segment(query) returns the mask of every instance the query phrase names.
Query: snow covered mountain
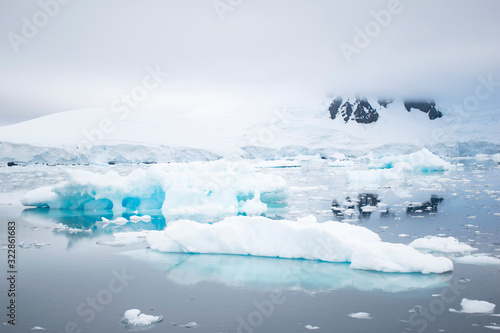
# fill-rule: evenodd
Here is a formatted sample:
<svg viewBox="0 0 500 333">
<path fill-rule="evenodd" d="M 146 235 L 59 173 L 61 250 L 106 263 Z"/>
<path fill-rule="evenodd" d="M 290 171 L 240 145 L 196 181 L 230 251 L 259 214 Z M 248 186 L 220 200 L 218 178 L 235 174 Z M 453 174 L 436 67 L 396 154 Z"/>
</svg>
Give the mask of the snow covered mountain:
<svg viewBox="0 0 500 333">
<path fill-rule="evenodd" d="M 363 124 L 368 124 L 376 122 L 379 118 L 380 112 L 388 107 L 389 104 L 393 103 L 394 99 L 378 99 L 375 101 L 370 102 L 364 97 L 345 98 L 340 97 L 335 97 L 330 105 L 329 110 L 331 119 L 336 119 L 338 115 L 343 119 L 345 123 L 352 121 Z M 427 113 L 430 120 L 434 120 L 443 116 L 442 112 L 438 110 L 437 111 L 435 102 L 431 100 L 422 100 L 416 101 L 404 100 L 404 108 L 409 112 L 414 109 Z"/>
<path fill-rule="evenodd" d="M 111 109 L 86 109 L 63 112 L 0 128 L 0 165 L 30 164 L 149 163 L 202 160 L 213 160 L 223 157 L 269 159 L 318 154 L 331 159 L 338 153 L 354 156 L 360 156 L 369 152 L 380 154 L 388 152 L 410 153 L 425 148 L 440 155 L 461 156 L 471 156 L 479 153 L 494 154 L 500 151 L 500 139 L 497 133 L 498 123 L 498 110 L 475 111 L 473 115 L 454 112 L 452 106 L 437 105 L 431 101 L 406 101 L 357 98 L 335 98 L 307 107 L 288 107 L 284 108 L 256 107 L 244 103 L 238 106 L 210 108 L 193 108 L 175 112 L 171 110 L 163 112 L 137 109 L 124 114 Z"/>
</svg>

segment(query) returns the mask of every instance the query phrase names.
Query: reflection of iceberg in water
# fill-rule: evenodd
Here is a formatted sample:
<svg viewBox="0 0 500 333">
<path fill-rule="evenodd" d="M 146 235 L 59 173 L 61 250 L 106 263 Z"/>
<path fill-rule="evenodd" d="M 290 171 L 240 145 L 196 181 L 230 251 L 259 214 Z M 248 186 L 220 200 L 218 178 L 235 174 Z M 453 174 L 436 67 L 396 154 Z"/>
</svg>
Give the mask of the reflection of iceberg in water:
<svg viewBox="0 0 500 333">
<path fill-rule="evenodd" d="M 109 210 L 84 211 L 82 210 L 61 210 L 46 208 L 33 208 L 23 210 L 22 215 L 23 220 L 35 225 L 52 227 L 54 231 L 64 235 L 68 238 L 74 240 L 82 238 L 87 238 L 94 237 L 105 234 L 110 234 L 121 231 L 146 230 L 161 230 L 165 228 L 166 224 L 165 219 L 160 211 L 152 211 L 140 212 L 151 214 L 153 218 L 148 222 L 141 221 L 135 223 L 129 222 L 122 225 L 108 224 L 102 222 L 102 218 L 112 220 L 118 217 L 122 217 L 130 221 L 131 213 L 115 214 Z"/>
<path fill-rule="evenodd" d="M 166 278 L 174 283 L 182 285 L 195 285 L 201 282 L 211 282 L 223 284 L 230 287 L 266 290 L 294 290 L 308 293 L 327 292 L 338 289 L 350 288 L 364 291 L 379 290 L 390 292 L 401 292 L 413 289 L 435 288 L 445 286 L 452 274 L 410 274 L 384 273 L 351 269 L 347 263 L 334 263 L 306 260 L 286 259 L 233 255 L 220 255 L 169 253 L 160 253 L 142 249 L 123 252 L 123 254 L 133 259 L 146 261 L 160 269 L 166 270 Z"/>
<path fill-rule="evenodd" d="M 410 216 L 415 216 L 433 213 L 437 213 L 437 209 L 439 204 L 443 201 L 443 198 L 436 195 L 432 195 L 429 201 L 427 201 L 423 203 L 413 203 L 409 205 L 406 209 L 406 214 Z"/>
</svg>

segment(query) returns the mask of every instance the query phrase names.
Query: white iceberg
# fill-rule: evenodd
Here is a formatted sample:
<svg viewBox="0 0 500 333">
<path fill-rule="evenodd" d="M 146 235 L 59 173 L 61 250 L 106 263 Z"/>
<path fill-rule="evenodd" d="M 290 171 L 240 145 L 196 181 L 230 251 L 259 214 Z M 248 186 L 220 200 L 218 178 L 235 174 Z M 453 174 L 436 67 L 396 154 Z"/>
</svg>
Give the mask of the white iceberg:
<svg viewBox="0 0 500 333">
<path fill-rule="evenodd" d="M 136 309 L 130 309 L 125 312 L 121 322 L 126 325 L 137 326 L 142 327 L 151 325 L 162 321 L 164 316 L 155 316 L 143 314 L 140 310 Z"/>
<path fill-rule="evenodd" d="M 453 262 L 446 258 L 421 253 L 415 249 L 406 245 L 382 242 L 377 234 L 364 227 L 337 222 L 317 223 L 313 216 L 298 221 L 280 220 L 273 220 L 263 217 L 233 216 L 213 224 L 204 224 L 189 220 L 181 220 L 170 222 L 164 230 L 149 232 L 146 239 L 151 249 L 164 252 L 229 254 L 287 258 L 295 258 L 333 262 L 351 262 L 350 267 L 358 269 L 406 273 L 414 272 L 429 273 L 443 273 L 453 270 Z"/>
<path fill-rule="evenodd" d="M 369 162 L 369 167 L 375 169 L 390 169 L 398 166 L 399 168 L 408 170 L 414 173 L 424 173 L 440 172 L 448 170 L 451 168 L 451 164 L 424 148 L 424 149 L 414 153 L 403 155 L 394 155 L 375 158 L 371 155 L 368 156 Z"/>
<path fill-rule="evenodd" d="M 457 313 L 480 314 L 488 314 L 493 313 L 494 309 L 496 305 L 492 303 L 486 301 L 476 300 L 471 300 L 464 297 L 461 302 L 462 309 L 458 310 L 450 308 L 449 311 Z"/>
<path fill-rule="evenodd" d="M 419 249 L 427 250 L 435 252 L 450 253 L 468 253 L 478 250 L 465 243 L 459 241 L 453 237 L 446 237 L 428 236 L 424 236 L 426 237 L 416 239 L 409 244 L 409 246 Z"/>
</svg>

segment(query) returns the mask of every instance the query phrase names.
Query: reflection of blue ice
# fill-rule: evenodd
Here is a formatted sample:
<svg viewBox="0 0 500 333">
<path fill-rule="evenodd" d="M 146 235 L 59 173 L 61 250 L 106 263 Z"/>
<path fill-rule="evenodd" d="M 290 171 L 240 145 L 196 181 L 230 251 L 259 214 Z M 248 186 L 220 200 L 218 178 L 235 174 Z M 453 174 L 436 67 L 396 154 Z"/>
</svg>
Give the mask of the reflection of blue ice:
<svg viewBox="0 0 500 333">
<path fill-rule="evenodd" d="M 400 292 L 408 290 L 445 286 L 451 275 L 447 274 L 408 274 L 386 273 L 350 269 L 348 264 L 303 260 L 231 255 L 211 255 L 197 254 L 163 253 L 146 250 L 134 250 L 123 252 L 123 254 L 137 260 L 146 261 L 167 272 L 167 279 L 180 285 L 194 285 L 201 282 L 214 282 L 233 287 L 266 290 L 295 290 L 309 293 L 326 292 L 337 289 L 352 288 L 365 291 L 378 290 L 389 292 Z"/>
<path fill-rule="evenodd" d="M 93 233 L 68 233 L 68 236 L 75 237 L 88 237 L 91 235 L 96 236 L 100 234 L 109 234 L 120 231 L 143 230 L 161 230 L 165 228 L 166 224 L 165 219 L 160 211 L 142 211 L 140 215 L 148 213 L 153 217 L 150 222 L 140 222 L 134 223 L 130 222 L 120 226 L 111 224 L 107 225 L 101 222 L 103 217 L 109 220 L 119 217 L 123 217 L 129 220 L 131 215 L 136 215 L 129 212 L 117 215 L 109 210 L 97 210 L 93 211 L 73 210 L 63 210 L 44 208 L 23 209 L 22 216 L 23 219 L 33 224 L 42 225 L 53 225 L 62 224 L 71 228 L 86 230 L 91 230 Z"/>
</svg>

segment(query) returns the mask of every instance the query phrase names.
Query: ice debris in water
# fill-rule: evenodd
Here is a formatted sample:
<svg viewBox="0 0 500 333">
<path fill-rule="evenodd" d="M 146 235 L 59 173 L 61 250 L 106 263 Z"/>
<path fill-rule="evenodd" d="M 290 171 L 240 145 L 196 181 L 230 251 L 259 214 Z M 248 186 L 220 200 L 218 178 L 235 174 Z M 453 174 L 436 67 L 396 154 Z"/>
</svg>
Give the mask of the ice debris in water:
<svg viewBox="0 0 500 333">
<path fill-rule="evenodd" d="M 124 177 L 111 170 L 104 175 L 81 170 L 71 170 L 68 174 L 68 180 L 53 186 L 43 187 L 27 192 L 22 198 L 22 204 L 26 206 L 47 207 L 55 209 L 68 209 L 91 210 L 136 211 L 146 209 L 162 209 L 165 214 L 172 215 L 197 214 L 214 216 L 225 216 L 240 213 L 248 215 L 259 215 L 267 210 L 267 204 L 282 202 L 287 197 L 285 180 L 278 176 L 260 172 L 248 162 L 231 162 L 221 160 L 210 162 L 175 163 L 155 165 L 145 170 L 136 170 Z M 144 215 L 141 220 L 148 218 Z M 131 217 L 133 223 L 136 218 Z"/>
<path fill-rule="evenodd" d="M 371 314 L 366 312 L 359 312 L 355 313 L 352 313 L 348 314 L 349 317 L 357 319 L 372 319 Z"/>
<path fill-rule="evenodd" d="M 164 316 L 155 316 L 143 314 L 140 310 L 136 309 L 130 309 L 125 312 L 123 318 L 121 322 L 126 325 L 137 326 L 142 327 L 151 325 L 162 321 Z"/>
<path fill-rule="evenodd" d="M 130 217 L 130 221 L 134 223 L 141 222 L 148 222 L 152 220 L 151 216 L 147 215 L 140 216 L 134 215 Z"/>
<path fill-rule="evenodd" d="M 377 234 L 364 227 L 333 221 L 318 223 L 313 215 L 296 221 L 282 220 L 273 220 L 263 217 L 233 216 L 213 224 L 204 224 L 189 220 L 171 221 L 163 231 L 152 231 L 147 234 L 146 240 L 151 249 L 163 252 L 194 253 L 229 254 L 317 260 L 333 262 L 351 262 L 350 267 L 357 269 L 405 273 L 415 272 L 428 273 L 442 273 L 453 270 L 453 264 L 450 259 L 421 253 L 408 245 L 382 242 Z"/>
<path fill-rule="evenodd" d="M 315 326 L 309 324 L 304 326 L 306 329 L 312 330 L 316 330 L 320 328 L 321 327 Z"/>
<path fill-rule="evenodd" d="M 475 300 L 471 300 L 464 297 L 461 302 L 462 309 L 458 310 L 451 308 L 448 311 L 457 313 L 480 314 L 488 314 L 493 313 L 494 309 L 496 305 L 492 303 L 485 301 Z"/>
<path fill-rule="evenodd" d="M 176 326 L 188 328 L 195 328 L 199 327 L 199 324 L 195 322 L 190 322 L 186 324 L 178 324 L 174 322 L 171 322 L 173 326 Z"/>
</svg>

